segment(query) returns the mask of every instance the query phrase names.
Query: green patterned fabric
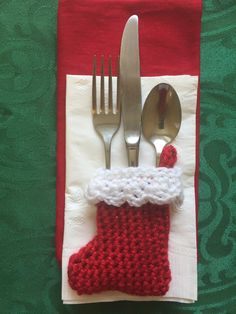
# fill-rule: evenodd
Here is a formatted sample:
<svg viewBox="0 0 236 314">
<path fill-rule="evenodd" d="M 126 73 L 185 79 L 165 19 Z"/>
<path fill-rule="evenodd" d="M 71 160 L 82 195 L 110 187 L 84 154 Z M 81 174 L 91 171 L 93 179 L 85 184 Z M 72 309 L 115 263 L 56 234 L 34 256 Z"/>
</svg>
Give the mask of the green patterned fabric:
<svg viewBox="0 0 236 314">
<path fill-rule="evenodd" d="M 191 305 L 163 302 L 123 302 L 64 306 L 61 301 L 60 288 L 60 272 L 55 257 L 54 239 L 55 223 L 55 182 L 56 164 L 55 157 L 56 135 L 56 24 L 57 0 L 0 0 L 0 217 L 1 221 L 0 234 L 1 239 L 0 278 L 0 314 L 17 313 L 32 314 L 77 313 L 115 314 L 119 313 L 152 314 L 163 313 L 172 314 L 196 313 L 223 314 L 236 313 L 236 140 L 236 4 L 236 0 L 205 0 L 203 4 L 203 13 L 201 47 L 201 112 L 200 167 L 199 248 L 199 301 Z"/>
</svg>

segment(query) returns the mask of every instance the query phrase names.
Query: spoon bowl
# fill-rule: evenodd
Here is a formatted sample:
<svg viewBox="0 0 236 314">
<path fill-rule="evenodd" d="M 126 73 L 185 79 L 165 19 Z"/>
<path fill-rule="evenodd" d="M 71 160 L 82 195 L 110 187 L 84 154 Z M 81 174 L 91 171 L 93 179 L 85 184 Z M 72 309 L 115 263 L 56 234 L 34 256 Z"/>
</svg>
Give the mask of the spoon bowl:
<svg viewBox="0 0 236 314">
<path fill-rule="evenodd" d="M 142 114 L 142 128 L 143 134 L 147 141 L 151 143 L 154 147 L 156 152 L 156 165 L 158 166 L 161 153 L 165 145 L 169 144 L 174 140 L 178 133 L 181 125 L 182 116 L 181 111 L 181 106 L 178 95 L 174 89 L 170 84 L 162 83 L 155 86 L 150 92 L 145 102 Z"/>
</svg>

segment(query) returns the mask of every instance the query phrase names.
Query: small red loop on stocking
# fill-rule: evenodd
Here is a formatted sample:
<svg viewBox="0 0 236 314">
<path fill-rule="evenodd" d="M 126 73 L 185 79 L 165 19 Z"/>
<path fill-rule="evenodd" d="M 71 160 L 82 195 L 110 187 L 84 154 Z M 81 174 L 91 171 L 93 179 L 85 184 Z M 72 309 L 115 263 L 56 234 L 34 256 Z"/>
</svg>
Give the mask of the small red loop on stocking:
<svg viewBox="0 0 236 314">
<path fill-rule="evenodd" d="M 166 146 L 165 146 L 161 154 L 160 159 L 159 167 L 163 167 L 172 168 L 175 164 L 177 160 L 177 152 L 174 146 L 170 145 Z"/>
</svg>

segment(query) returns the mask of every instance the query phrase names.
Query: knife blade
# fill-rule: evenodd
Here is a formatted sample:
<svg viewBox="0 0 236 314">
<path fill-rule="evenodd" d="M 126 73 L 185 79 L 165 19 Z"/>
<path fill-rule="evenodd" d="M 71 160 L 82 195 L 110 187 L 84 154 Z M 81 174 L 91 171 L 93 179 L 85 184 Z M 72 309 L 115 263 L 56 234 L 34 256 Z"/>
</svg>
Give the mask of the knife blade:
<svg viewBox="0 0 236 314">
<path fill-rule="evenodd" d="M 138 15 L 133 15 L 127 20 L 122 36 L 120 54 L 120 81 L 121 95 L 122 117 L 124 128 L 124 135 L 128 158 L 128 165 L 132 167 L 138 166 L 139 146 L 141 131 L 141 115 L 142 111 L 141 92 L 140 65 L 139 47 L 138 24 Z"/>
</svg>

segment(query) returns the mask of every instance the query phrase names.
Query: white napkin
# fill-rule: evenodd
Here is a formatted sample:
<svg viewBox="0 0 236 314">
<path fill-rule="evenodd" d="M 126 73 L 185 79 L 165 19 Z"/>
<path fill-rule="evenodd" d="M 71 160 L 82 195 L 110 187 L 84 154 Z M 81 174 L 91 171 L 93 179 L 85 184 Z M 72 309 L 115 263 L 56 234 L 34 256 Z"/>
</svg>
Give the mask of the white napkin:
<svg viewBox="0 0 236 314">
<path fill-rule="evenodd" d="M 143 103 L 152 88 L 157 84 L 163 82 L 171 84 L 178 93 L 182 108 L 182 122 L 180 131 L 173 145 L 178 149 L 178 166 L 183 169 L 184 197 L 183 211 L 171 213 L 171 221 L 169 241 L 169 257 L 172 276 L 169 290 L 164 297 L 142 297 L 130 295 L 116 291 L 110 291 L 89 295 L 78 296 L 70 287 L 67 278 L 67 267 L 69 257 L 90 241 L 96 235 L 96 208 L 88 204 L 84 196 L 84 190 L 97 168 L 104 167 L 104 154 L 103 145 L 92 125 L 91 108 L 92 98 L 91 91 L 92 77 L 67 75 L 66 108 L 66 175 L 65 220 L 62 266 L 62 301 L 69 304 L 103 302 L 122 300 L 145 301 L 172 301 L 190 303 L 197 300 L 197 263 L 196 240 L 196 224 L 194 178 L 195 168 L 196 110 L 198 77 L 186 75 L 178 76 L 142 77 L 142 91 Z M 111 157 L 112 167 L 127 167 L 126 151 L 123 136 L 123 128 L 121 127 L 113 140 Z M 140 146 L 140 166 L 155 166 L 155 154 L 152 146 L 142 138 Z M 115 89 L 115 78 L 113 83 Z"/>
</svg>

